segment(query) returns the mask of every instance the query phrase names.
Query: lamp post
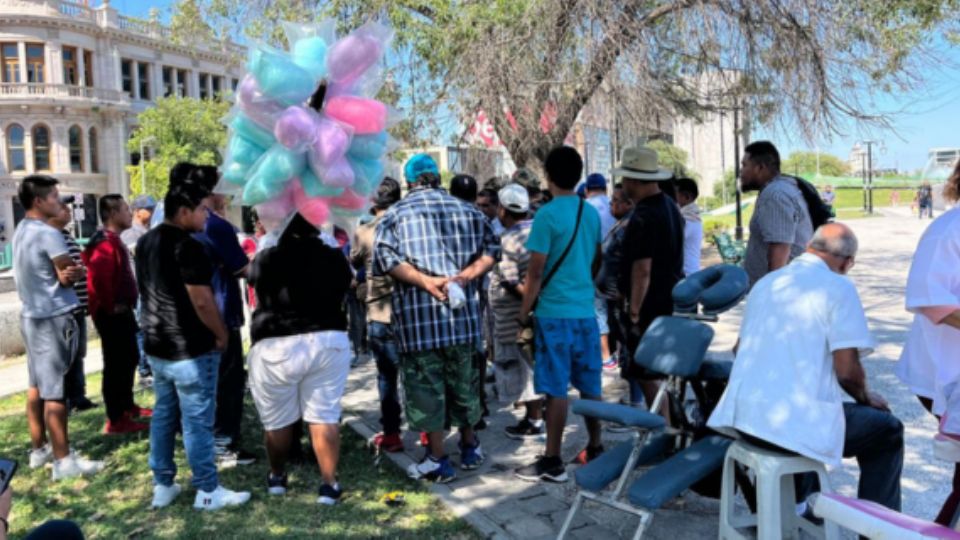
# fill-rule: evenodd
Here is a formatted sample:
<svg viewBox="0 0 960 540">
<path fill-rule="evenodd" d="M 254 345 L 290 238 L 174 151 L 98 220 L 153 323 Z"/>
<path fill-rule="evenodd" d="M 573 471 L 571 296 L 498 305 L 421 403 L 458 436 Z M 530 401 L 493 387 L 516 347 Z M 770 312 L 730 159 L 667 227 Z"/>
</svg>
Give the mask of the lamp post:
<svg viewBox="0 0 960 540">
<path fill-rule="evenodd" d="M 151 136 L 140 138 L 140 162 L 141 182 L 144 193 L 149 193 L 146 177 L 145 163 L 146 159 L 145 149 L 151 144 L 156 142 L 156 137 Z"/>
<path fill-rule="evenodd" d="M 739 181 L 740 169 L 740 143 L 739 134 L 740 128 L 739 124 L 741 107 L 738 105 L 733 108 L 734 118 L 734 151 L 736 202 L 736 220 L 735 237 L 737 241 L 743 241 L 742 202 L 742 195 Z"/>
<path fill-rule="evenodd" d="M 864 208 L 867 213 L 873 214 L 873 204 L 872 185 L 873 181 L 872 150 L 873 145 L 878 144 L 878 141 L 871 140 L 861 141 L 861 145 L 866 145 L 867 149 L 865 157 L 866 161 L 864 175 Z M 861 153 L 862 158 L 865 156 Z"/>
</svg>

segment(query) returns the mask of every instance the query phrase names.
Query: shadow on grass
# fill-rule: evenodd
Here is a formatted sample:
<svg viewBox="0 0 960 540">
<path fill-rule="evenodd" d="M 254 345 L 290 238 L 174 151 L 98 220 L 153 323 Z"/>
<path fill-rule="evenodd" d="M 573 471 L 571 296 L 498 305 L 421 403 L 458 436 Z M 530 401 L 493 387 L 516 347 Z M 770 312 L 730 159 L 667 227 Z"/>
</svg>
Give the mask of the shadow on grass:
<svg viewBox="0 0 960 540">
<path fill-rule="evenodd" d="M 342 446 L 339 479 L 345 491 L 341 503 L 332 508 L 316 505 L 319 474 L 315 464 L 290 466 L 290 490 L 284 498 L 267 498 L 266 489 L 267 468 L 260 423 L 250 400 L 246 404 L 244 422 L 245 447 L 258 456 L 256 464 L 221 471 L 221 483 L 229 488 L 252 491 L 252 501 L 243 507 L 204 514 L 191 508 L 195 492 L 189 485 L 190 474 L 179 439 L 177 445 L 176 462 L 179 469 L 178 482 L 186 488 L 172 506 L 156 512 L 149 508 L 153 480 L 148 465 L 149 433 L 110 437 L 101 435 L 104 411 L 102 406 L 70 417 L 72 446 L 89 457 L 108 461 L 106 471 L 92 478 L 52 483 L 49 469 L 31 470 L 26 467 L 29 438 L 23 408 L 23 394 L 0 400 L 0 455 L 16 458 L 22 465 L 13 482 L 14 506 L 10 521 L 12 538 L 18 538 L 47 519 L 71 519 L 79 524 L 88 538 L 172 538 L 199 539 L 226 538 L 476 538 L 476 533 L 463 521 L 455 518 L 426 488 L 411 481 L 389 463 L 377 468 L 363 440 L 348 428 L 342 429 Z M 406 505 L 392 508 L 379 501 L 384 494 L 398 490 L 405 492 Z M 150 406 L 153 395 L 143 392 L 137 398 L 141 405 Z M 88 378 L 91 396 L 99 385 L 99 377 Z"/>
</svg>

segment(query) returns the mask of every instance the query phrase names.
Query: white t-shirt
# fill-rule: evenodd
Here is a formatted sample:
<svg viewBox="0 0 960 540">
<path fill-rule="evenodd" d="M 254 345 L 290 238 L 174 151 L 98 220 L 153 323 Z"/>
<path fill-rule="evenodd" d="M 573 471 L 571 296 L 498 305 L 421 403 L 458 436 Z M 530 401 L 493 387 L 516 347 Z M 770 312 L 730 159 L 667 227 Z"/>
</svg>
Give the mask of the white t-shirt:
<svg viewBox="0 0 960 540">
<path fill-rule="evenodd" d="M 914 394 L 933 399 L 934 403 L 934 413 L 941 414 L 946 410 L 946 399 L 945 388 L 960 381 L 960 362 L 957 357 L 960 352 L 960 331 L 948 325 L 934 323 L 918 312 L 919 308 L 942 306 L 960 306 L 960 208 L 955 208 L 943 214 L 930 224 L 921 238 L 914 256 L 907 281 L 906 294 L 906 309 L 916 314 L 896 370 L 898 376 Z"/>
<path fill-rule="evenodd" d="M 701 249 L 703 238 L 703 225 L 701 221 L 685 220 L 684 233 L 684 256 L 683 269 L 686 276 L 693 274 L 701 269 Z"/>
<path fill-rule="evenodd" d="M 708 422 L 711 428 L 735 436 L 737 430 L 818 461 L 839 466 L 844 445 L 845 421 L 843 410 L 844 393 L 839 385 L 834 369 L 832 351 L 857 347 L 862 357 L 872 351 L 874 345 L 857 290 L 850 280 L 831 271 L 818 256 L 807 253 L 798 257 L 787 266 L 765 276 L 755 284 L 748 298 L 740 333 L 740 345 L 726 391 Z"/>
<path fill-rule="evenodd" d="M 612 215 L 609 198 L 603 194 L 589 196 L 585 201 L 596 209 L 600 217 L 601 229 L 601 238 L 605 238 L 607 234 L 617 221 Z"/>
</svg>

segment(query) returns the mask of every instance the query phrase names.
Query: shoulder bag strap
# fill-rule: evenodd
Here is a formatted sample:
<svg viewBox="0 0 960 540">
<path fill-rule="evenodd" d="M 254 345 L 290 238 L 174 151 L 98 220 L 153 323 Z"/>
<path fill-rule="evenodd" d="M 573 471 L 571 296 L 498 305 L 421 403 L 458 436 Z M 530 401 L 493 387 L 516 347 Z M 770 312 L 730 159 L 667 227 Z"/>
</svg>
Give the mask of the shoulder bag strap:
<svg viewBox="0 0 960 540">
<path fill-rule="evenodd" d="M 546 275 L 541 284 L 540 293 L 541 295 L 557 272 L 566 258 L 574 243 L 578 233 L 581 221 L 584 204 L 583 199 L 580 199 L 575 227 L 572 236 L 565 249 L 560 256 L 555 264 Z M 536 305 L 536 301 L 533 307 L 535 309 Z"/>
</svg>

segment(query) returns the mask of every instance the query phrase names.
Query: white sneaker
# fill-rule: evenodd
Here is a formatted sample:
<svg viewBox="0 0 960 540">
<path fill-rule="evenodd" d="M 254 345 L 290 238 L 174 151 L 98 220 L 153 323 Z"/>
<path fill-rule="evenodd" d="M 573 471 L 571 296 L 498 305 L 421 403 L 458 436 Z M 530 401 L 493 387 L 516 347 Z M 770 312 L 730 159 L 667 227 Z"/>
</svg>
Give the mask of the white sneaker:
<svg viewBox="0 0 960 540">
<path fill-rule="evenodd" d="M 29 469 L 35 469 L 40 468 L 53 461 L 53 455 L 51 443 L 46 443 L 45 445 L 39 448 L 31 450 L 29 456 Z"/>
<path fill-rule="evenodd" d="M 164 486 L 158 484 L 154 485 L 154 494 L 151 506 L 152 508 L 156 509 L 165 507 L 171 504 L 177 496 L 181 493 L 182 489 L 180 485 L 174 483 L 169 486 Z"/>
<path fill-rule="evenodd" d="M 198 490 L 195 500 L 194 507 L 196 509 L 213 511 L 228 506 L 239 506 L 250 500 L 250 492 L 235 492 L 218 485 L 214 491 L 209 492 Z"/>
<path fill-rule="evenodd" d="M 62 459 L 54 461 L 52 477 L 54 481 L 76 477 L 81 475 L 86 476 L 95 474 L 104 468 L 104 462 L 90 460 L 83 458 L 72 451 L 69 455 Z"/>
</svg>

